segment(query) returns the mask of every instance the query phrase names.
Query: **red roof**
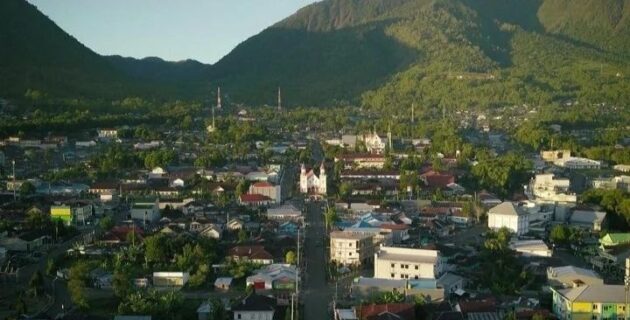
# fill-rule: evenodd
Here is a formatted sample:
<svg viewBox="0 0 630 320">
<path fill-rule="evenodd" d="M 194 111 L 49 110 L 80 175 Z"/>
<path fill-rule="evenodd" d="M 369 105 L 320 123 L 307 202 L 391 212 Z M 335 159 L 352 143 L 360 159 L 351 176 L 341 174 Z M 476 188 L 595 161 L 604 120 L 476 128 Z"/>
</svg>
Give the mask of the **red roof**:
<svg viewBox="0 0 630 320">
<path fill-rule="evenodd" d="M 437 172 L 431 170 L 431 171 L 425 173 L 421 175 L 426 182 L 427 186 L 432 187 L 441 188 L 445 188 L 451 183 L 455 183 L 455 177 L 450 174 L 441 173 Z"/>
<path fill-rule="evenodd" d="M 272 187 L 274 186 L 270 183 L 265 181 L 260 181 L 262 182 L 257 182 L 252 185 L 252 187 L 261 188 Z"/>
<path fill-rule="evenodd" d="M 412 320 L 416 319 L 415 314 L 415 307 L 413 304 L 405 303 L 392 303 L 388 304 L 371 304 L 363 305 L 360 307 L 358 315 L 361 320 L 376 320 L 384 313 L 390 313 L 398 315 L 401 319 L 406 320 Z"/>
<path fill-rule="evenodd" d="M 272 200 L 268 197 L 260 194 L 244 194 L 240 196 L 240 201 L 243 202 L 259 202 L 268 201 Z"/>
<path fill-rule="evenodd" d="M 237 246 L 229 249 L 229 256 L 243 258 L 241 257 L 246 257 L 250 259 L 273 259 L 273 256 L 268 252 L 267 252 L 263 246 Z"/>
</svg>

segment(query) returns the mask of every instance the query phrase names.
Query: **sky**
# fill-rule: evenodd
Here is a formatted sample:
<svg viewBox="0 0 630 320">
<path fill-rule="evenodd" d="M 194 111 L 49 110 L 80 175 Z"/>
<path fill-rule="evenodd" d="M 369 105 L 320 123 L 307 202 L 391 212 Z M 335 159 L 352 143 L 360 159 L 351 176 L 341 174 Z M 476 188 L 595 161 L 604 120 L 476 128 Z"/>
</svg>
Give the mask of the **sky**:
<svg viewBox="0 0 630 320">
<path fill-rule="evenodd" d="M 171 61 L 193 59 L 206 63 L 214 63 L 233 49 L 236 45 L 295 12 L 300 8 L 315 1 L 311 0 L 114 0 L 28 0 L 65 31 L 94 51 L 103 55 L 118 55 L 139 58 L 154 56 Z"/>
</svg>

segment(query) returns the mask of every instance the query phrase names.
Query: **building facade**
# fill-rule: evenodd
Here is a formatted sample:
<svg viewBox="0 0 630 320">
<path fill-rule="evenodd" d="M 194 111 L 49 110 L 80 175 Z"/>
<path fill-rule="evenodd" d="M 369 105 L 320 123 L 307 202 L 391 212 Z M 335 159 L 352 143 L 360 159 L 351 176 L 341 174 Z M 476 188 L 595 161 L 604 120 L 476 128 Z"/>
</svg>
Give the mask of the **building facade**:
<svg viewBox="0 0 630 320">
<path fill-rule="evenodd" d="M 327 177 L 324 164 L 323 162 L 320 166 L 320 171 L 319 175 L 316 175 L 313 169 L 312 169 L 307 172 L 306 167 L 302 163 L 300 174 L 300 192 L 304 194 L 322 195 L 326 195 L 327 191 Z"/>
<path fill-rule="evenodd" d="M 623 285 L 576 285 L 574 287 L 563 289 L 556 289 L 552 288 L 553 302 L 553 313 L 561 320 L 582 320 L 627 319 L 627 312 L 625 306 L 625 291 Z"/>
<path fill-rule="evenodd" d="M 374 254 L 374 277 L 386 279 L 437 279 L 444 273 L 444 265 L 439 251 L 435 250 L 389 247 L 382 247 Z"/>
<path fill-rule="evenodd" d="M 516 204 L 511 202 L 504 202 L 490 209 L 488 213 L 488 227 L 491 229 L 497 230 L 505 227 L 511 231 L 518 235 L 523 235 L 527 233 L 529 229 L 529 217 L 528 213 Z"/>
<path fill-rule="evenodd" d="M 372 261 L 374 250 L 373 235 L 362 233 L 354 233 L 342 231 L 333 231 L 330 235 L 330 260 L 343 265 L 361 265 Z"/>
</svg>

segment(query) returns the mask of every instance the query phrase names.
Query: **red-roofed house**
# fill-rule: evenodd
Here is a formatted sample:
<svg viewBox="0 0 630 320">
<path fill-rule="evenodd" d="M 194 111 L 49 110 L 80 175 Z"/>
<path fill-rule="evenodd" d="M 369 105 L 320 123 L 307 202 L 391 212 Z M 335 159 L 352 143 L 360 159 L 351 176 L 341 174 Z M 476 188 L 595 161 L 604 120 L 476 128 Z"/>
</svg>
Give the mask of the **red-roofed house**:
<svg viewBox="0 0 630 320">
<path fill-rule="evenodd" d="M 266 196 L 259 194 L 244 194 L 239 197 L 239 201 L 242 205 L 253 206 L 266 206 L 272 203 L 272 199 L 267 196 Z"/>
<path fill-rule="evenodd" d="M 270 183 L 265 181 L 260 181 L 262 182 L 257 182 L 250 185 L 248 192 L 250 194 L 257 194 L 265 196 L 270 198 L 274 203 L 278 203 L 282 202 L 281 193 L 281 185 L 274 185 Z"/>
<path fill-rule="evenodd" d="M 415 320 L 415 308 L 414 304 L 406 303 L 391 303 L 389 304 L 368 304 L 360 306 L 357 313 L 357 317 L 361 320 L 371 320 L 390 319 L 411 320 Z"/>
<path fill-rule="evenodd" d="M 100 241 L 101 243 L 106 244 L 117 244 L 126 242 L 130 237 L 135 236 L 136 243 L 142 242 L 144 234 L 143 230 L 141 228 L 134 226 L 116 226 L 104 234 Z"/>
<path fill-rule="evenodd" d="M 235 261 L 250 261 L 254 263 L 265 264 L 273 264 L 273 257 L 263 246 L 257 245 L 252 246 L 237 246 L 230 249 L 228 253 L 229 258 Z"/>
<path fill-rule="evenodd" d="M 453 175 L 445 173 L 441 173 L 431 170 L 427 172 L 420 175 L 420 179 L 424 181 L 426 186 L 430 188 L 436 188 L 445 189 L 450 184 L 455 182 L 455 178 Z"/>
</svg>

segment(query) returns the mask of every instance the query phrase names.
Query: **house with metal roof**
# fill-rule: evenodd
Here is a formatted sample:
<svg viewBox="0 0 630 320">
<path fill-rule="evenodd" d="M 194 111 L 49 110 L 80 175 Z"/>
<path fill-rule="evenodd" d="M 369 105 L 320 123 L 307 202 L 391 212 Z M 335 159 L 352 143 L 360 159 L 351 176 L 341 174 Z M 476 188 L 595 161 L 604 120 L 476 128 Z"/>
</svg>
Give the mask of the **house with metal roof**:
<svg viewBox="0 0 630 320">
<path fill-rule="evenodd" d="M 553 312 L 560 320 L 581 319 L 592 319 L 596 320 L 605 319 L 623 319 L 627 318 L 627 312 L 625 306 L 626 297 L 624 285 L 590 285 L 576 284 L 575 287 L 559 289 L 552 288 L 553 298 Z"/>
</svg>

